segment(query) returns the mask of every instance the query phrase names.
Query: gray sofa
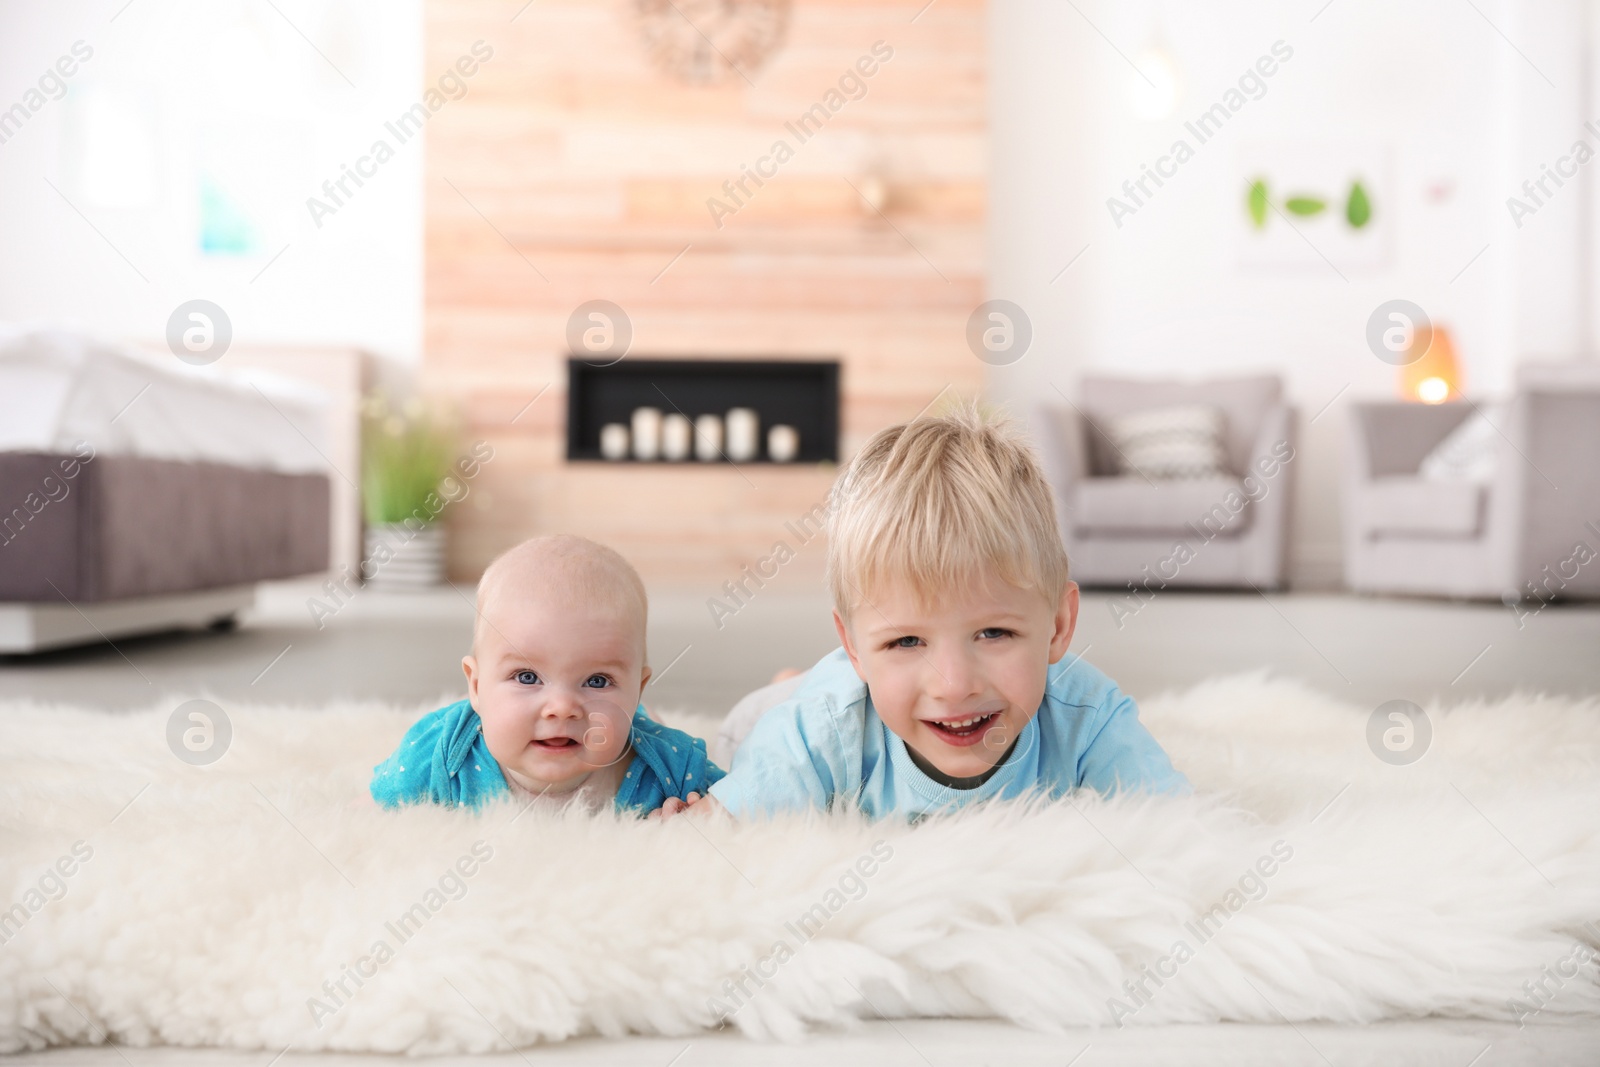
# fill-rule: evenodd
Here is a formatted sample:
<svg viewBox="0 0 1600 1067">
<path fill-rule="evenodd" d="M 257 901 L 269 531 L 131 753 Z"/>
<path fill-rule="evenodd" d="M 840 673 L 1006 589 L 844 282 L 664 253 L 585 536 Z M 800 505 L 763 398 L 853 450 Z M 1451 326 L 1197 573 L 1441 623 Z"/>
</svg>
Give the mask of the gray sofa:
<svg viewBox="0 0 1600 1067">
<path fill-rule="evenodd" d="M 1043 462 L 1056 496 L 1058 516 L 1077 582 L 1086 586 L 1165 588 L 1169 586 L 1274 588 L 1284 584 L 1290 494 L 1294 467 L 1294 419 L 1276 375 L 1190 381 L 1088 377 L 1083 381 L 1080 400 L 1046 404 L 1036 411 L 1034 428 Z M 1227 418 L 1228 477 L 1190 480 L 1154 480 L 1118 475 L 1116 449 L 1098 424 L 1132 411 L 1201 403 L 1222 408 Z"/>
<path fill-rule="evenodd" d="M 1573 364 L 1522 367 L 1513 400 L 1496 419 L 1494 470 L 1488 483 L 1428 481 L 1418 473 L 1425 456 L 1475 411 L 1472 404 L 1359 403 L 1352 405 L 1343 502 L 1346 585 L 1359 592 L 1521 600 L 1600 596 L 1600 366 Z"/>
</svg>

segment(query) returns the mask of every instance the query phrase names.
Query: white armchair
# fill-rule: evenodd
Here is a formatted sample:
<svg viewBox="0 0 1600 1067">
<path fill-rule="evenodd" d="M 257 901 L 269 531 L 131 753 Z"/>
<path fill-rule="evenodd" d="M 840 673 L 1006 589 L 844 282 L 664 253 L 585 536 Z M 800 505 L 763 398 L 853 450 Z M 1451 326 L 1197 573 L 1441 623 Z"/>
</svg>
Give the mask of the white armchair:
<svg viewBox="0 0 1600 1067">
<path fill-rule="evenodd" d="M 1581 364 L 1524 366 L 1512 402 L 1491 420 L 1496 424 L 1494 468 L 1488 482 L 1429 480 L 1418 472 L 1426 455 L 1475 412 L 1470 404 L 1360 403 L 1352 406 L 1345 480 L 1345 581 L 1353 591 L 1517 600 L 1600 596 L 1600 367 Z"/>
<path fill-rule="evenodd" d="M 1275 375 L 1187 382 L 1104 378 L 1085 378 L 1079 403 L 1046 404 L 1037 411 L 1035 427 L 1046 472 L 1055 492 L 1059 521 L 1076 580 L 1087 587 L 1136 585 L 1153 590 L 1170 586 L 1276 588 L 1284 584 L 1290 491 L 1295 451 L 1293 410 L 1283 401 L 1281 381 Z M 1226 477 L 1179 480 L 1154 480 L 1118 474 L 1117 451 L 1101 425 L 1113 418 L 1136 411 L 1196 403 L 1221 408 L 1227 419 L 1226 449 L 1229 471 Z"/>
</svg>

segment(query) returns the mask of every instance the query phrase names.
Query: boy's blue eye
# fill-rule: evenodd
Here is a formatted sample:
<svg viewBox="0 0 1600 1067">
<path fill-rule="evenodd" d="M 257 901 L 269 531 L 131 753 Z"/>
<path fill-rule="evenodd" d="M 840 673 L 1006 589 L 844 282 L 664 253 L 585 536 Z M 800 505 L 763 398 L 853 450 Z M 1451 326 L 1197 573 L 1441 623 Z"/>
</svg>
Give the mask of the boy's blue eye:
<svg viewBox="0 0 1600 1067">
<path fill-rule="evenodd" d="M 991 627 L 980 630 L 980 636 L 986 639 L 994 639 L 1010 635 L 1012 631 L 997 627 Z"/>
<path fill-rule="evenodd" d="M 909 635 L 898 638 L 892 643 L 890 647 L 901 648 L 913 648 L 920 644 L 921 639 L 915 636 Z"/>
<path fill-rule="evenodd" d="M 590 676 L 585 681 L 584 686 L 590 688 L 606 688 L 611 684 L 611 680 L 606 676 L 602 674 L 595 674 Z"/>
<path fill-rule="evenodd" d="M 521 670 L 515 674 L 514 678 L 519 684 L 526 685 L 534 685 L 539 684 L 540 679 L 536 673 L 530 670 Z"/>
</svg>

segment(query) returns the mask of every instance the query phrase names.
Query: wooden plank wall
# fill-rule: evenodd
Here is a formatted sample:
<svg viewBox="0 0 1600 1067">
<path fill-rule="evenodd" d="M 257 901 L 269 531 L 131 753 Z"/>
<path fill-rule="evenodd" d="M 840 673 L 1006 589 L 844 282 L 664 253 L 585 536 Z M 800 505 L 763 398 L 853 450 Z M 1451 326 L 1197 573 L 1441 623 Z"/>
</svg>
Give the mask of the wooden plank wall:
<svg viewBox="0 0 1600 1067">
<path fill-rule="evenodd" d="M 784 527 L 824 499 L 833 469 L 607 466 L 564 462 L 566 321 L 577 304 L 610 299 L 628 312 L 636 334 L 629 356 L 841 358 L 843 454 L 848 455 L 876 429 L 916 414 L 938 395 L 976 395 L 984 369 L 964 344 L 967 315 L 985 296 L 985 47 L 983 0 L 910 0 L 793 0 L 784 43 L 758 72 L 711 87 L 685 87 L 658 70 L 647 54 L 631 0 L 427 0 L 426 77 L 431 85 L 480 39 L 493 49 L 460 98 L 445 103 L 426 124 L 425 388 L 457 400 L 472 434 L 496 447 L 473 496 L 452 517 L 451 574 L 470 579 L 500 550 L 536 532 L 571 531 L 610 543 L 630 557 L 650 582 L 719 583 L 770 551 Z M 894 55 L 803 144 L 788 128 L 882 40 Z M 706 203 L 783 139 L 794 155 L 719 228 Z M 821 552 L 807 551 L 786 571 L 804 582 L 820 575 Z M 864 201 L 877 181 L 885 192 L 881 216 Z"/>
</svg>

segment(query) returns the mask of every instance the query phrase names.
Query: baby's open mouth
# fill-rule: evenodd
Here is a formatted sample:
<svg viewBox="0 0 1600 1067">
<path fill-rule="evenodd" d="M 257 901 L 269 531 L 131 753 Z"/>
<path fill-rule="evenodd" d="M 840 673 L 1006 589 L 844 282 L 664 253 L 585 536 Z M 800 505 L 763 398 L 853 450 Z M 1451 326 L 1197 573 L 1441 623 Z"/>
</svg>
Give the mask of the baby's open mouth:
<svg viewBox="0 0 1600 1067">
<path fill-rule="evenodd" d="M 581 747 L 581 742 L 575 739 L 566 737 L 552 737 L 543 739 L 534 739 L 532 744 L 547 750 L 560 750 Z"/>
<path fill-rule="evenodd" d="M 957 720 L 936 721 L 925 720 L 926 724 L 936 732 L 952 740 L 961 741 L 977 738 L 999 718 L 1000 710 Z"/>
</svg>

